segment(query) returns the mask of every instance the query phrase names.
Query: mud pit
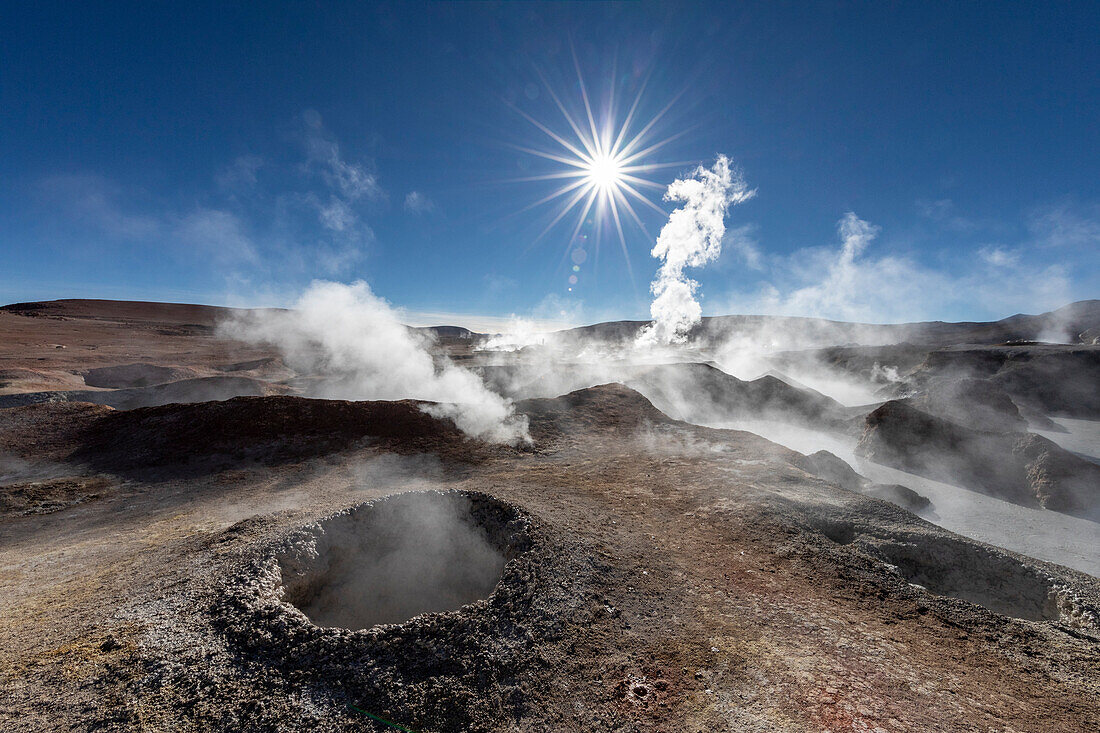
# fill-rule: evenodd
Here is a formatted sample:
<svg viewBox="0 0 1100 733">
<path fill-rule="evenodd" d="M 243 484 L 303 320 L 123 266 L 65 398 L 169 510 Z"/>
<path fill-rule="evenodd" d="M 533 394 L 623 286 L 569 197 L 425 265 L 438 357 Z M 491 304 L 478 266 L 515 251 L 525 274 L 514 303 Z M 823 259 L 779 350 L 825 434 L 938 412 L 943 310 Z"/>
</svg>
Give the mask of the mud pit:
<svg viewBox="0 0 1100 733">
<path fill-rule="evenodd" d="M 277 558 L 282 577 L 283 600 L 301 610 L 315 625 L 359 630 L 380 624 L 402 623 L 420 614 L 452 610 L 488 597 L 501 579 L 506 562 L 520 552 L 506 526 L 515 511 L 488 496 L 471 493 L 430 491 L 399 494 L 351 509 L 319 523 L 308 537 Z"/>
</svg>

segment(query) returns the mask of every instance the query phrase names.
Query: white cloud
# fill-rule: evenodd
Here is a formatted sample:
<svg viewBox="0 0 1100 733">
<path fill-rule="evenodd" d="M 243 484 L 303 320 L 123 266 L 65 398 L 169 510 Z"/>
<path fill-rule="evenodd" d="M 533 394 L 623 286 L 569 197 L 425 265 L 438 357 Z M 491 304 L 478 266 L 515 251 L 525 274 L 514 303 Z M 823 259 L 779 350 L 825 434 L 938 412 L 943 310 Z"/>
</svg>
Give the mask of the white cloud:
<svg viewBox="0 0 1100 733">
<path fill-rule="evenodd" d="M 407 212 L 415 214 L 425 214 L 433 212 L 435 208 L 434 202 L 421 192 L 415 191 L 411 191 L 406 195 L 404 207 Z"/>
<path fill-rule="evenodd" d="M 39 182 L 39 188 L 51 204 L 56 206 L 75 222 L 90 227 L 109 236 L 134 240 L 148 239 L 162 233 L 163 221 L 157 217 L 135 211 L 120 202 L 133 197 L 112 181 L 96 174 L 63 174 L 46 177 Z"/>
<path fill-rule="evenodd" d="M 356 225 L 357 217 L 346 203 L 335 197 L 331 197 L 327 204 L 317 203 L 320 223 L 327 229 L 336 232 L 344 232 Z"/>
<path fill-rule="evenodd" d="M 334 156 L 330 161 L 330 174 L 328 178 L 330 184 L 334 183 L 337 188 L 348 198 L 354 200 L 361 198 L 376 199 L 383 198 L 383 192 L 374 175 L 370 173 L 361 165 L 348 163 L 336 157 L 334 143 Z"/>
<path fill-rule="evenodd" d="M 228 211 L 213 209 L 200 209 L 173 223 L 173 234 L 188 247 L 202 250 L 206 256 L 210 256 L 220 263 L 239 261 L 254 264 L 260 259 L 255 246 L 246 232 L 240 219 Z"/>
<path fill-rule="evenodd" d="M 917 210 L 921 215 L 942 227 L 957 232 L 969 232 L 978 228 L 978 223 L 969 218 L 958 214 L 954 202 L 950 199 L 943 199 L 933 200 L 921 199 L 916 202 Z"/>
<path fill-rule="evenodd" d="M 320 114 L 313 110 L 308 110 L 301 115 L 306 125 L 305 143 L 307 152 L 307 167 L 319 170 L 322 178 L 329 187 L 346 199 L 353 201 L 361 199 L 378 200 L 385 198 L 385 193 L 372 172 L 362 162 L 352 162 L 344 159 L 337 141 L 324 127 Z"/>
<path fill-rule="evenodd" d="M 215 181 L 219 187 L 231 192 L 247 189 L 255 186 L 258 180 L 258 172 L 264 163 L 263 158 L 253 155 L 238 156 L 234 161 L 215 176 Z"/>
<path fill-rule="evenodd" d="M 1018 250 L 1011 250 L 1001 247 L 982 247 L 978 253 L 980 258 L 988 264 L 998 267 L 1006 267 L 1013 266 L 1019 263 L 1020 258 L 1020 254 Z"/>
<path fill-rule="evenodd" d="M 725 312 L 758 313 L 805 316 L 864 322 L 897 322 L 940 318 L 957 309 L 978 310 L 975 316 L 998 317 L 1018 312 L 1040 312 L 1063 305 L 1072 299 L 1073 287 L 1065 267 L 1056 264 L 1038 270 L 1016 259 L 1007 251 L 976 259 L 977 267 L 953 272 L 928 268 L 904 256 L 870 254 L 870 247 L 880 229 L 849 212 L 838 224 L 840 248 L 807 248 L 771 262 L 772 281 L 762 283 L 756 294 L 737 294 L 725 301 Z"/>
<path fill-rule="evenodd" d="M 1089 210 L 1084 211 L 1067 203 L 1036 209 L 1029 218 L 1028 228 L 1037 243 L 1045 246 L 1093 248 L 1100 246 L 1100 207 L 1093 207 Z"/>
</svg>

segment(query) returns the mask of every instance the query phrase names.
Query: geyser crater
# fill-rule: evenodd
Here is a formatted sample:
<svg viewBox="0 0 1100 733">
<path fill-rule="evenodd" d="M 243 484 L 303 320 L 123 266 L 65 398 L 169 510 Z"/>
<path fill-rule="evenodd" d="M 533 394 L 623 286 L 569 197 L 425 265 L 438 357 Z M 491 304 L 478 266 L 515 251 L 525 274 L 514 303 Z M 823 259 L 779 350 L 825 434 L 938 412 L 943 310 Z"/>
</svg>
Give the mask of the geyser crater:
<svg viewBox="0 0 1100 733">
<path fill-rule="evenodd" d="M 298 609 L 315 625 L 359 630 L 382 624 L 400 624 L 420 614 L 454 610 L 489 597 L 501 579 L 507 562 L 529 548 L 528 521 L 515 507 L 482 493 L 459 491 L 418 491 L 392 495 L 348 509 L 316 524 L 300 542 L 294 542 L 276 557 L 281 579 L 282 600 Z"/>
</svg>

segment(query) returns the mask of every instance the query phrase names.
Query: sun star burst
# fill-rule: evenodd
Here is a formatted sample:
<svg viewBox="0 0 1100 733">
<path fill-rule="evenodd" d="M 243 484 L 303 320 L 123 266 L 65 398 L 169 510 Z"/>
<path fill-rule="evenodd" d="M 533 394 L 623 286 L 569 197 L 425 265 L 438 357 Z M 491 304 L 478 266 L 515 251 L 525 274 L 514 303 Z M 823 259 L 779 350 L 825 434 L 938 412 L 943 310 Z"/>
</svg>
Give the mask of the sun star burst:
<svg viewBox="0 0 1100 733">
<path fill-rule="evenodd" d="M 600 190 L 603 194 L 608 195 L 620 185 L 622 163 L 618 158 L 608 154 L 604 154 L 594 159 L 586 168 L 588 184 Z"/>
<path fill-rule="evenodd" d="M 687 133 L 686 129 L 658 140 L 653 139 L 654 128 L 676 101 L 676 97 L 650 119 L 641 122 L 637 111 L 647 84 L 642 83 L 625 116 L 618 117 L 613 91 L 608 93 L 604 106 L 596 113 L 579 65 L 574 58 L 584 116 L 574 116 L 543 75 L 542 81 L 568 128 L 568 132 L 561 132 L 512 105 L 513 109 L 540 131 L 555 145 L 548 149 L 513 145 L 517 149 L 561 165 L 558 171 L 512 180 L 527 181 L 561 181 L 560 187 L 520 210 L 526 211 L 546 204 L 557 208 L 553 218 L 534 240 L 532 245 L 542 239 L 573 212 L 579 212 L 570 237 L 566 242 L 563 262 L 590 213 L 595 217 L 598 245 L 600 232 L 605 225 L 613 225 L 629 271 L 630 262 L 623 222 L 625 217 L 649 238 L 648 232 L 635 206 L 648 207 L 663 217 L 668 214 L 642 192 L 647 190 L 663 191 L 665 187 L 647 177 L 657 170 L 688 165 L 691 161 L 654 163 L 650 159 L 664 146 Z"/>
</svg>

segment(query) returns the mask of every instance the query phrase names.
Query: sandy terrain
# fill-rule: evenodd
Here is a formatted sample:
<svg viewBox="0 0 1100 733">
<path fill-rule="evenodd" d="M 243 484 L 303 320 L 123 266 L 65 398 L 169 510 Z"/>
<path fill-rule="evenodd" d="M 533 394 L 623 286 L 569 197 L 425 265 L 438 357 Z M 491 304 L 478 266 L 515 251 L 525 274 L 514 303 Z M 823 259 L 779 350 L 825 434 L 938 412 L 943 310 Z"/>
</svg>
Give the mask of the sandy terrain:
<svg viewBox="0 0 1100 733">
<path fill-rule="evenodd" d="M 50 304 L 24 308 L 9 306 L 0 310 L 0 343 L 5 344 L 0 357 L 0 395 L 45 390 L 84 389 L 90 386 L 78 372 L 105 366 L 146 363 L 167 367 L 197 368 L 195 375 L 209 374 L 214 366 L 271 356 L 271 352 L 242 345 L 231 345 L 213 336 L 216 320 L 225 314 L 225 309 L 171 304 L 153 304 L 110 301 L 56 301 Z"/>
</svg>

